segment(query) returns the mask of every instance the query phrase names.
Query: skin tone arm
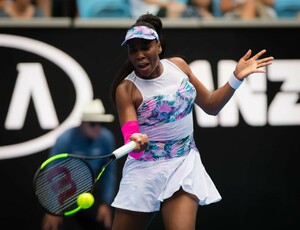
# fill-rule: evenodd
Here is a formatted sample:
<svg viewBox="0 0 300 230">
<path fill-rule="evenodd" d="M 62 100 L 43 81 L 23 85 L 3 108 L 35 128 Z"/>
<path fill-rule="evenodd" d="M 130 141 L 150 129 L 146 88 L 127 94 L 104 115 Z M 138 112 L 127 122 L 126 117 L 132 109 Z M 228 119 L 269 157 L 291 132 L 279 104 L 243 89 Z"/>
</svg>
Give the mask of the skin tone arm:
<svg viewBox="0 0 300 230">
<path fill-rule="evenodd" d="M 243 3 L 236 2 L 232 0 L 221 0 L 220 2 L 220 6 L 222 10 L 222 11 L 226 12 L 231 11 L 237 8 L 242 4 L 245 4 Z"/>
<path fill-rule="evenodd" d="M 262 2 L 268 6 L 273 7 L 274 5 L 274 0 L 261 0 Z"/>
<path fill-rule="evenodd" d="M 174 1 L 168 2 L 167 0 L 167 2 L 159 0 L 144 0 L 146 3 L 156 5 L 160 7 L 164 7 L 173 6 L 171 5 L 176 6 L 182 6 L 185 5 L 179 2 Z"/>
<path fill-rule="evenodd" d="M 136 102 L 137 99 L 132 99 L 134 98 L 138 98 L 133 96 L 133 94 L 135 94 L 139 93 L 139 92 L 134 85 L 129 81 L 123 81 L 118 87 L 117 91 L 116 92 L 116 101 L 119 118 L 119 120 L 121 127 L 128 121 L 137 120 L 136 110 L 135 106 Z M 137 151 L 144 150 L 148 144 L 148 140 L 147 135 L 143 134 L 134 134 L 131 136 L 131 140 L 135 141 L 137 144 L 135 150 Z"/>
<path fill-rule="evenodd" d="M 49 215 L 51 214 L 46 214 L 43 216 L 41 229 L 44 230 L 58 230 L 60 225 L 62 224 L 63 220 L 63 218 L 59 216 Z"/>
<path fill-rule="evenodd" d="M 183 59 L 179 58 L 172 58 L 170 60 L 180 67 L 189 77 L 191 83 L 196 87 L 197 93 L 195 103 L 203 109 L 207 113 L 211 115 L 217 115 L 234 94 L 235 90 L 227 83 L 214 91 L 210 92 L 196 77 L 191 70 L 189 66 Z M 267 51 L 265 50 L 261 51 L 252 57 L 251 58 L 252 51 L 248 50 L 246 54 L 239 60 L 234 71 L 234 74 L 237 79 L 242 80 L 248 76 L 253 73 L 265 73 L 265 70 L 260 68 L 271 64 L 274 57 L 267 57 L 262 59 L 258 59 Z"/>
<path fill-rule="evenodd" d="M 111 229 L 112 225 L 112 212 L 110 206 L 109 206 L 105 204 L 101 204 L 98 209 L 97 216 L 96 218 L 99 223 L 103 222 L 105 228 L 110 229 Z"/>
<path fill-rule="evenodd" d="M 63 218 L 59 216 L 57 216 L 51 215 L 46 213 L 43 217 L 41 229 L 44 230 L 59 230 L 63 222 Z M 104 204 L 101 204 L 98 209 L 97 216 L 96 218 L 99 223 L 103 222 L 105 228 L 110 229 L 112 225 L 112 214 L 111 209 L 108 205 Z"/>
</svg>

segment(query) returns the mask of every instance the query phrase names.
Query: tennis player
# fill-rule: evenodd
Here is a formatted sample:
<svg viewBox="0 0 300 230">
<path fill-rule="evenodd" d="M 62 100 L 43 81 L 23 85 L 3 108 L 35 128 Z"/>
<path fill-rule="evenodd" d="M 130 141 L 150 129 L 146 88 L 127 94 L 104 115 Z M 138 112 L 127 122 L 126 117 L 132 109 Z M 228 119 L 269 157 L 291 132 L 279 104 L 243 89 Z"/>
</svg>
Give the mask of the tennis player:
<svg viewBox="0 0 300 230">
<path fill-rule="evenodd" d="M 193 137 L 193 119 L 192 114 L 194 103 L 201 107 L 207 114 L 217 115 L 242 83 L 243 79 L 254 73 L 264 73 L 265 69 L 260 69 L 271 64 L 274 57 L 259 58 L 267 51 L 263 50 L 252 56 L 251 49 L 239 60 L 227 83 L 211 92 L 195 77 L 188 64 L 180 57 L 164 58 L 165 43 L 161 35 L 162 23 L 159 18 L 150 14 L 141 16 L 134 25 L 129 28 L 122 45 L 126 47 L 128 52 L 128 59 L 117 75 L 111 89 L 112 99 L 115 101 L 121 127 L 125 141 L 134 140 L 138 141 L 137 148 L 128 157 L 125 163 L 118 193 L 112 204 L 116 209 L 113 225 L 113 230 L 123 230 L 146 229 L 156 212 L 161 211 L 165 229 L 180 230 L 190 230 L 195 229 L 196 218 L 199 205 L 207 205 L 221 200 L 221 196 L 203 165 Z"/>
</svg>

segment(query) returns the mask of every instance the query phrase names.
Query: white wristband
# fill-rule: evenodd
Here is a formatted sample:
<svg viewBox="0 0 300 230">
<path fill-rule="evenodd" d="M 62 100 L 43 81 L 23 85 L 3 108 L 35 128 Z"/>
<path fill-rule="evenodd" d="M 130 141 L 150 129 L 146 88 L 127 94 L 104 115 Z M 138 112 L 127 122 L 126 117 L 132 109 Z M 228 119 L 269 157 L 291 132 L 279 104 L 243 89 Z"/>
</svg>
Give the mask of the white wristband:
<svg viewBox="0 0 300 230">
<path fill-rule="evenodd" d="M 238 89 L 240 85 L 241 85 L 243 81 L 240 80 L 235 77 L 234 74 L 232 74 L 229 79 L 228 82 L 231 87 L 236 90 L 237 89 Z"/>
</svg>

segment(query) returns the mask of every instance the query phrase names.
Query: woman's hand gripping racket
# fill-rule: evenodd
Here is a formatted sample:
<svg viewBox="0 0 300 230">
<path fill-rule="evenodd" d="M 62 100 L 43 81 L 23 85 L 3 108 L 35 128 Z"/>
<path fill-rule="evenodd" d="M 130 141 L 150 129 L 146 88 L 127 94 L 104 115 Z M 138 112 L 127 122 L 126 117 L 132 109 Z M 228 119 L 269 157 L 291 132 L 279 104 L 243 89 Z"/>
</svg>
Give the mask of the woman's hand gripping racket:
<svg viewBox="0 0 300 230">
<path fill-rule="evenodd" d="M 92 193 L 94 185 L 98 181 L 108 165 L 116 159 L 118 159 L 135 149 L 136 144 L 133 140 L 125 145 L 117 149 L 112 154 L 95 157 L 87 157 L 63 153 L 53 156 L 46 160 L 42 164 L 35 174 L 33 184 L 34 182 L 34 191 L 38 201 L 43 208 L 52 215 L 69 216 L 74 214 L 83 208 L 77 203 L 79 195 L 87 193 Z M 95 160 L 97 159 L 107 159 L 107 163 L 101 168 L 100 172 L 96 178 L 93 171 L 90 166 L 85 160 Z"/>
</svg>

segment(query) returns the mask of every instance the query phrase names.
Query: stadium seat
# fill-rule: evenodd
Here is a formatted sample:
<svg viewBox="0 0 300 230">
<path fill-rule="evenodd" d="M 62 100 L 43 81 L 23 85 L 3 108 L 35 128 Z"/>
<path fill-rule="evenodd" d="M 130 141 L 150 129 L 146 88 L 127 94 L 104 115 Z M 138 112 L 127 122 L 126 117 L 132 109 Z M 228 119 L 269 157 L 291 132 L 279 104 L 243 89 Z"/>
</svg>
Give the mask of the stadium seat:
<svg viewBox="0 0 300 230">
<path fill-rule="evenodd" d="M 79 15 L 82 18 L 122 18 L 131 17 L 130 13 L 128 0 L 76 0 L 78 9 Z"/>
</svg>

